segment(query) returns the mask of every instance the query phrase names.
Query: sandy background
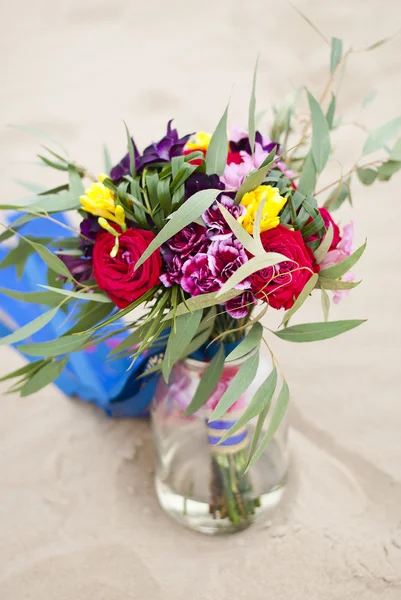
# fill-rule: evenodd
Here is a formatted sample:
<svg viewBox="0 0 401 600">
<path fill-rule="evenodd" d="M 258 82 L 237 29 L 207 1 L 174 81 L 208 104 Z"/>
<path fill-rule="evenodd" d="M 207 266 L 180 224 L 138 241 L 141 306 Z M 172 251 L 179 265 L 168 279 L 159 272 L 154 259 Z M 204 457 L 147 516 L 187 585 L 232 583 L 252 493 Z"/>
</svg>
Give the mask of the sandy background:
<svg viewBox="0 0 401 600">
<path fill-rule="evenodd" d="M 399 177 L 389 184 L 367 188 L 354 184 L 357 242 L 369 237 L 369 247 L 356 272 L 365 280 L 333 313 L 330 318 L 368 317 L 368 323 L 345 336 L 319 344 L 299 346 L 277 341 L 273 344 L 285 368 L 293 396 L 291 415 L 294 468 L 288 499 L 269 528 L 254 529 L 228 539 L 208 539 L 180 528 L 161 513 L 152 489 L 153 452 L 148 422 L 111 422 L 93 408 L 67 399 L 54 387 L 27 399 L 5 396 L 1 400 L 0 443 L 0 600 L 108 600 L 143 599 L 160 600 L 263 599 L 298 600 L 401 599 L 401 412 L 399 376 L 401 287 L 398 279 L 401 211 Z M 68 147 L 72 155 L 95 171 L 102 170 L 102 144 L 106 139 L 114 159 L 119 159 L 125 145 L 122 117 L 128 122 L 140 146 L 163 134 L 167 119 L 176 116 L 180 133 L 198 129 L 212 130 L 223 110 L 233 84 L 231 120 L 246 123 L 251 74 L 256 55 L 261 51 L 261 70 L 257 106 L 267 108 L 301 84 L 318 94 L 326 77 L 329 49 L 286 2 L 248 0 L 141 2 L 135 0 L 1 1 L 2 34 L 0 38 L 2 93 L 0 99 L 2 128 L 0 133 L 2 200 L 21 195 L 11 177 L 48 182 L 48 173 L 29 164 L 38 148 L 38 141 L 5 125 L 18 122 L 44 129 Z M 401 38 L 373 53 L 355 55 L 350 62 L 340 102 L 346 121 L 358 120 L 372 126 L 399 114 L 401 94 Z M 336 35 L 358 48 L 394 32 L 400 23 L 400 0 L 298 0 L 297 4 L 329 36 Z M 364 138 L 358 129 L 346 126 L 337 132 L 334 143 L 346 169 L 358 155 Z M 0 374 L 22 363 L 22 359 L 9 349 L 0 349 Z M 319 306 L 318 299 L 303 309 L 302 321 L 315 319 Z M 373 89 L 380 91 L 377 99 L 362 112 L 361 101 Z M 332 159 L 330 180 L 339 174 L 339 164 Z M 351 215 L 345 208 L 343 221 Z"/>
</svg>

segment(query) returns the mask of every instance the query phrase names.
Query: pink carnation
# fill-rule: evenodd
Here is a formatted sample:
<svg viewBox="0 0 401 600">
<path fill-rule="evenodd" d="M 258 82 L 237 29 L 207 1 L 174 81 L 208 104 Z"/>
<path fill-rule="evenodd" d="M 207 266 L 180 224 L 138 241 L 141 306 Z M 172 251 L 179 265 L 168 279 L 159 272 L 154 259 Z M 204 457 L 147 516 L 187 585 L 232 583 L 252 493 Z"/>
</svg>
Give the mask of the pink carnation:
<svg viewBox="0 0 401 600">
<path fill-rule="evenodd" d="M 351 255 L 354 251 L 353 241 L 354 235 L 354 226 L 353 222 L 351 222 L 343 227 L 342 238 L 338 245 L 335 249 L 328 252 L 323 260 L 319 265 L 322 270 L 338 264 Z M 350 290 L 335 290 L 333 293 L 333 301 L 336 305 L 341 301 L 342 297 L 349 294 Z M 350 282 L 354 281 L 355 277 L 351 271 L 349 271 L 343 275 L 341 279 L 343 281 Z"/>
</svg>

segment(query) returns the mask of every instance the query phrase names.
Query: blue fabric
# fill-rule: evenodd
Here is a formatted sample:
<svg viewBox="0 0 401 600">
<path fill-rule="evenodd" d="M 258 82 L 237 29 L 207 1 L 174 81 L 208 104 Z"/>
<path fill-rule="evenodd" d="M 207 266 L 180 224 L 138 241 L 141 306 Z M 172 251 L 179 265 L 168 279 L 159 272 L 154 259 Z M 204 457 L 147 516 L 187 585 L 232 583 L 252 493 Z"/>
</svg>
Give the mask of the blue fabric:
<svg viewBox="0 0 401 600">
<path fill-rule="evenodd" d="M 127 357 L 110 361 L 109 354 L 112 344 L 124 339 L 125 335 L 120 335 L 111 341 L 106 341 L 84 351 L 72 353 L 66 367 L 55 383 L 66 395 L 78 397 L 85 401 L 94 403 L 111 417 L 133 417 L 146 415 L 153 397 L 160 374 L 154 373 L 138 379 L 149 367 L 150 362 L 156 357 L 161 357 L 165 349 L 159 346 L 146 352 L 135 361 L 133 368 L 128 370 L 131 361 Z M 46 306 L 28 303 L 10 298 L 0 292 L 0 335 L 3 336 L 24 325 L 48 310 Z M 37 290 L 37 284 L 46 284 L 47 268 L 40 257 L 36 254 L 29 257 L 22 277 L 18 279 L 16 268 L 12 266 L 0 271 L 0 286 L 9 289 L 28 292 Z M 23 235 L 33 235 L 52 238 L 73 236 L 67 229 L 45 219 L 38 219 L 30 222 L 20 230 Z M 60 311 L 53 320 L 31 338 L 34 343 L 54 339 L 70 327 L 73 316 Z M 201 360 L 210 360 L 218 350 L 219 345 L 215 343 L 204 347 L 194 353 L 191 357 Z M 234 349 L 239 342 L 224 345 L 226 355 Z M 0 248 L 0 263 L 7 254 L 7 247 L 3 244 Z M 68 222 L 61 213 L 57 219 L 63 223 Z M 31 361 L 38 359 L 26 356 Z"/>
</svg>

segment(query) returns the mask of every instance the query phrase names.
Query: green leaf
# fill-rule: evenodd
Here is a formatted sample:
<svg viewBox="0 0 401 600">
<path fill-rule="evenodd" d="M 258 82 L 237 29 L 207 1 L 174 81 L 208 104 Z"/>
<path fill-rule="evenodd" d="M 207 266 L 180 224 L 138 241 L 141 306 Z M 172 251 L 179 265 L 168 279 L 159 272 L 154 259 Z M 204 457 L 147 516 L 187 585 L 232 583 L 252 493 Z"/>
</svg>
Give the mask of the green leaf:
<svg viewBox="0 0 401 600">
<path fill-rule="evenodd" d="M 19 210 L 30 213 L 56 213 L 73 210 L 76 210 L 80 208 L 79 196 L 74 195 L 68 191 L 57 193 L 58 194 L 49 194 L 45 196 L 39 196 L 36 202 L 18 207 Z"/>
<path fill-rule="evenodd" d="M 210 311 L 209 311 L 207 316 L 203 319 L 199 327 L 197 334 L 181 354 L 181 359 L 189 356 L 209 341 L 214 328 L 216 311 L 216 307 L 211 307 Z"/>
<path fill-rule="evenodd" d="M 184 415 L 187 416 L 195 413 L 207 402 L 218 384 L 223 372 L 225 357 L 223 346 L 221 344 L 218 350 L 212 359 L 202 375 L 193 398 L 191 402 L 185 411 Z"/>
<path fill-rule="evenodd" d="M 377 95 L 377 90 L 371 90 L 364 99 L 362 103 L 362 107 L 365 108 L 374 100 Z"/>
<path fill-rule="evenodd" d="M 47 265 L 51 270 L 59 274 L 68 278 L 71 278 L 71 274 L 66 266 L 61 259 L 51 252 L 47 247 L 41 244 L 31 241 L 28 237 L 19 236 L 23 239 L 33 247 L 42 259 Z"/>
<path fill-rule="evenodd" d="M 68 356 L 58 361 L 53 361 L 44 365 L 41 369 L 36 372 L 21 389 L 20 393 L 23 398 L 42 389 L 57 379 L 65 367 L 68 361 Z"/>
<path fill-rule="evenodd" d="M 393 148 L 390 153 L 389 157 L 391 161 L 401 161 L 401 138 L 399 138 L 396 142 Z"/>
<path fill-rule="evenodd" d="M 110 155 L 109 151 L 106 145 L 103 145 L 104 166 L 104 167 L 106 175 L 110 175 L 111 170 L 113 166 Z"/>
<path fill-rule="evenodd" d="M 320 271 L 320 276 L 325 278 L 332 279 L 337 279 L 341 277 L 351 269 L 353 265 L 357 262 L 362 255 L 366 247 L 367 242 L 366 242 L 356 250 L 353 254 L 334 266 L 324 269 Z"/>
<path fill-rule="evenodd" d="M 257 390 L 254 395 L 249 405 L 236 423 L 224 434 L 219 443 L 220 444 L 236 433 L 239 429 L 245 425 L 250 421 L 263 412 L 265 418 L 270 407 L 272 398 L 277 384 L 277 370 L 275 366 L 273 369 Z"/>
<path fill-rule="evenodd" d="M 82 306 L 82 309 L 79 317 L 73 326 L 68 330 L 67 334 L 71 335 L 75 333 L 85 332 L 96 325 L 108 316 L 114 308 L 113 303 L 101 304 L 94 302 L 93 303 L 89 302 Z"/>
<path fill-rule="evenodd" d="M 241 366 L 228 387 L 219 401 L 216 407 L 210 416 L 209 421 L 215 421 L 222 417 L 227 411 L 240 397 L 247 389 L 256 376 L 259 362 L 259 351 L 255 351 Z"/>
<path fill-rule="evenodd" d="M 249 458 L 247 467 L 245 472 L 260 458 L 268 445 L 270 443 L 277 432 L 282 421 L 286 413 L 290 397 L 288 384 L 284 381 L 275 405 L 271 419 L 266 432 L 261 441 L 259 446 L 252 457 Z"/>
<path fill-rule="evenodd" d="M 105 303 L 110 303 L 112 302 L 109 297 L 104 294 L 100 293 L 84 292 L 75 292 L 75 291 L 62 288 L 58 288 L 40 284 L 37 285 L 42 288 L 46 289 L 55 293 L 66 296 L 82 300 L 89 301 Z"/>
<path fill-rule="evenodd" d="M 11 248 L 3 260 L 0 264 L 0 270 L 8 267 L 14 265 L 18 267 L 19 265 L 23 271 L 26 262 L 30 255 L 34 253 L 34 249 L 24 240 L 20 240 L 17 246 Z"/>
<path fill-rule="evenodd" d="M 328 321 L 330 305 L 330 299 L 325 289 L 322 286 L 321 291 L 321 300 L 324 318 L 325 323 L 326 322 Z"/>
<path fill-rule="evenodd" d="M 54 318 L 58 311 L 60 307 L 56 307 L 40 315 L 36 318 L 30 322 L 25 325 L 20 327 L 16 330 L 8 335 L 0 338 L 0 345 L 6 345 L 13 344 L 22 340 L 32 335 L 44 327 Z"/>
<path fill-rule="evenodd" d="M 171 216 L 169 220 L 149 246 L 135 266 L 135 270 L 140 266 L 151 256 L 153 252 L 169 239 L 203 214 L 211 205 L 215 200 L 217 196 L 222 191 L 213 189 L 206 189 L 198 192 L 192 196 L 175 212 Z"/>
<path fill-rule="evenodd" d="M 12 290 L 0 287 L 0 292 L 14 299 L 32 303 L 36 304 L 40 304 L 52 306 L 58 306 L 60 303 L 60 298 L 58 294 L 54 294 L 50 292 L 23 292 L 16 290 Z"/>
<path fill-rule="evenodd" d="M 34 344 L 20 345 L 18 348 L 19 351 L 30 356 L 45 357 L 53 357 L 73 352 L 79 349 L 83 344 L 89 340 L 91 333 L 85 334 L 78 334 L 62 336 L 53 340 L 51 340 Z"/>
<path fill-rule="evenodd" d="M 248 354 L 257 346 L 258 346 L 263 336 L 263 327 L 260 322 L 256 322 L 251 328 L 244 339 L 238 344 L 226 358 L 226 362 L 233 361 L 237 360 Z"/>
<path fill-rule="evenodd" d="M 198 329 L 202 316 L 203 312 L 199 309 L 198 311 L 181 315 L 176 318 L 175 327 L 173 327 L 170 333 L 162 366 L 162 370 L 165 381 L 168 382 L 169 376 L 173 365 L 180 359 L 183 349 L 185 349 L 194 337 Z"/>
<path fill-rule="evenodd" d="M 262 255 L 255 256 L 239 267 L 224 284 L 218 292 L 216 297 L 221 299 L 221 296 L 225 293 L 229 291 L 245 279 L 254 273 L 260 270 L 277 264 L 281 262 L 290 260 L 287 257 L 279 253 L 271 252 L 266 252 Z"/>
<path fill-rule="evenodd" d="M 255 255 L 259 253 L 264 252 L 263 247 L 256 242 L 256 241 L 244 228 L 232 215 L 224 206 L 219 203 L 217 203 L 220 210 L 224 218 L 234 235 L 251 254 Z"/>
<path fill-rule="evenodd" d="M 171 192 L 174 193 L 179 187 L 183 185 L 196 169 L 198 168 L 197 165 L 191 165 L 184 161 L 181 165 L 173 179 L 170 185 Z"/>
<path fill-rule="evenodd" d="M 135 153 L 135 152 L 132 140 L 127 124 L 123 121 L 125 127 L 127 139 L 127 144 L 130 160 L 130 171 L 131 177 L 135 178 L 136 174 Z"/>
<path fill-rule="evenodd" d="M 329 227 L 326 234 L 318 248 L 314 251 L 314 255 L 317 263 L 320 264 L 325 257 L 331 246 L 334 234 L 334 230 L 332 225 L 333 224 L 329 223 Z"/>
<path fill-rule="evenodd" d="M 82 180 L 76 169 L 73 165 L 69 164 L 68 168 L 69 186 L 69 190 L 72 195 L 79 198 L 83 193 L 84 195 L 85 189 Z"/>
<path fill-rule="evenodd" d="M 312 125 L 312 155 L 315 166 L 318 173 L 322 172 L 328 160 L 330 152 L 330 139 L 329 126 L 325 116 L 320 105 L 308 90 L 307 93 L 311 115 Z"/>
<path fill-rule="evenodd" d="M 350 189 L 350 182 L 351 180 L 349 176 L 346 180 L 340 182 L 338 186 L 331 193 L 325 202 L 324 207 L 329 209 L 332 212 L 338 209 L 347 198 L 348 198 L 351 204 Z"/>
<path fill-rule="evenodd" d="M 341 39 L 332 36 L 331 54 L 330 63 L 330 69 L 332 74 L 334 73 L 341 59 L 342 55 L 343 47 L 343 43 Z"/>
<path fill-rule="evenodd" d="M 392 175 L 401 169 L 401 161 L 395 161 L 391 160 L 382 164 L 378 169 L 378 177 L 380 181 L 386 181 L 390 179 Z"/>
<path fill-rule="evenodd" d="M 319 287 L 330 290 L 341 290 L 352 289 L 358 286 L 361 282 L 359 281 L 355 282 L 330 279 L 320 276 L 319 279 Z"/>
<path fill-rule="evenodd" d="M 308 281 L 299 295 L 295 301 L 293 306 L 284 314 L 283 319 L 281 325 L 286 325 L 289 321 L 291 317 L 295 314 L 303 304 L 316 286 L 317 282 L 319 278 L 318 274 L 314 273 Z"/>
<path fill-rule="evenodd" d="M 206 171 L 207 175 L 216 174 L 220 176 L 223 174 L 226 165 L 228 152 L 227 120 L 228 108 L 228 104 L 211 138 L 206 155 Z"/>
<path fill-rule="evenodd" d="M 256 61 L 253 77 L 252 89 L 249 107 L 248 120 L 248 134 L 251 152 L 253 154 L 254 150 L 256 129 L 255 121 L 256 99 L 256 84 L 258 68 L 259 56 Z"/>
<path fill-rule="evenodd" d="M 362 184 L 367 185 L 371 185 L 376 179 L 378 174 L 376 170 L 369 168 L 361 168 L 357 169 L 357 175 Z"/>
<path fill-rule="evenodd" d="M 323 322 L 302 324 L 288 327 L 283 330 L 272 332 L 278 337 L 286 341 L 303 343 L 301 342 L 312 342 L 332 338 L 348 331 L 360 325 L 366 321 L 364 320 L 345 320 L 341 321 Z"/>
<path fill-rule="evenodd" d="M 336 104 L 336 98 L 334 94 L 332 94 L 332 96 L 331 101 L 326 114 L 326 118 L 330 131 L 333 127 L 334 119 Z"/>
<path fill-rule="evenodd" d="M 396 136 L 401 129 L 401 117 L 396 117 L 370 133 L 364 145 L 362 152 L 362 157 L 367 155 L 383 148 L 392 138 Z"/>
<path fill-rule="evenodd" d="M 300 180 L 298 186 L 298 192 L 307 196 L 313 193 L 315 189 L 317 177 L 317 173 L 314 161 L 312 156 L 312 152 L 309 152 L 307 155 L 302 168 L 300 176 Z"/>
<path fill-rule="evenodd" d="M 273 161 L 276 154 L 276 146 L 269 154 L 264 161 L 259 169 L 250 173 L 246 178 L 243 183 L 240 187 L 236 194 L 235 201 L 236 205 L 240 203 L 244 195 L 249 192 L 254 190 L 262 184 Z"/>
<path fill-rule="evenodd" d="M 24 376 L 31 375 L 45 364 L 45 360 L 38 360 L 40 361 L 29 362 L 23 366 L 13 371 L 8 373 L 0 378 L 0 382 L 19 377 Z"/>
<path fill-rule="evenodd" d="M 163 318 L 163 322 L 172 319 L 175 311 L 176 316 L 177 316 L 209 307 L 226 302 L 242 293 L 242 290 L 233 290 L 218 298 L 216 296 L 216 292 L 194 296 L 179 304 L 176 311 L 172 310 Z"/>
</svg>

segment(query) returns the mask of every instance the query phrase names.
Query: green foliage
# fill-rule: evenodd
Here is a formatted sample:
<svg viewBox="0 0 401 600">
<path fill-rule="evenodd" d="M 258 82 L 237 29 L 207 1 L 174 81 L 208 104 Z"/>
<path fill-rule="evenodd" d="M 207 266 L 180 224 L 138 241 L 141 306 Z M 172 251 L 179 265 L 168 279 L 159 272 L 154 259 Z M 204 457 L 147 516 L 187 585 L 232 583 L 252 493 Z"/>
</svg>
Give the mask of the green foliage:
<svg viewBox="0 0 401 600">
<path fill-rule="evenodd" d="M 341 277 L 350 270 L 363 254 L 365 250 L 367 242 L 366 242 L 356 250 L 353 254 L 334 266 L 324 269 L 320 271 L 320 276 L 330 279 L 337 279 Z"/>
<path fill-rule="evenodd" d="M 255 140 L 256 126 L 255 122 L 256 100 L 256 84 L 258 68 L 259 56 L 255 65 L 253 77 L 253 82 L 248 115 L 248 134 L 251 151 L 253 154 L 254 150 Z"/>
<path fill-rule="evenodd" d="M 331 51 L 330 64 L 330 70 L 332 74 L 336 71 L 338 65 L 342 57 L 343 47 L 343 43 L 341 39 L 334 37 L 332 39 Z"/>
<path fill-rule="evenodd" d="M 217 385 L 223 372 L 225 357 L 223 346 L 221 344 L 218 350 L 206 368 L 200 380 L 193 398 L 191 402 L 185 411 L 186 416 L 193 414 L 199 410 L 209 399 Z"/>
<path fill-rule="evenodd" d="M 68 361 L 68 357 L 63 358 L 63 359 L 46 363 L 38 370 L 33 373 L 32 377 L 30 377 L 20 390 L 21 397 L 25 397 L 39 391 L 57 379 L 57 378 L 62 372 Z"/>
<path fill-rule="evenodd" d="M 250 173 L 245 180 L 237 192 L 235 198 L 235 203 L 239 204 L 246 193 L 252 191 L 262 184 L 274 160 L 276 152 L 276 148 L 273 149 L 266 158 L 259 169 Z"/>
<path fill-rule="evenodd" d="M 296 313 L 306 300 L 316 286 L 319 276 L 315 272 L 306 284 L 291 308 L 285 312 L 282 322 L 282 325 L 286 326 L 292 316 Z"/>
<path fill-rule="evenodd" d="M 263 336 L 263 327 L 260 322 L 255 322 L 252 326 L 245 337 L 243 339 L 231 352 L 226 358 L 226 362 L 235 361 L 250 353 L 254 348 L 258 347 L 260 343 Z"/>
<path fill-rule="evenodd" d="M 198 311 L 180 315 L 176 319 L 175 324 L 172 328 L 169 337 L 162 365 L 162 370 L 165 381 L 168 382 L 172 367 L 181 357 L 183 349 L 185 349 L 194 337 L 199 327 L 202 316 L 202 311 L 198 309 Z"/>
<path fill-rule="evenodd" d="M 376 179 L 378 174 L 377 171 L 371 168 L 360 168 L 358 169 L 357 170 L 357 175 L 360 181 L 365 185 L 369 185 L 373 184 Z"/>
<path fill-rule="evenodd" d="M 380 127 L 372 131 L 365 142 L 362 152 L 362 157 L 381 149 L 392 139 L 398 134 L 401 129 L 401 117 L 398 117 L 391 120 Z"/>
<path fill-rule="evenodd" d="M 4 345 L 13 344 L 17 342 L 21 341 L 28 337 L 32 335 L 43 328 L 54 318 L 58 311 L 59 307 L 50 309 L 48 312 L 43 313 L 33 320 L 25 325 L 20 327 L 16 330 L 0 339 L 0 345 Z"/>
<path fill-rule="evenodd" d="M 310 323 L 288 327 L 283 330 L 272 332 L 278 337 L 286 341 L 302 343 L 322 340 L 334 337 L 346 332 L 360 325 L 366 321 L 364 320 L 342 320 L 344 321 L 339 321 L 315 323 Z"/>
<path fill-rule="evenodd" d="M 307 92 L 308 100 L 310 109 L 312 124 L 312 155 L 315 167 L 318 173 L 322 172 L 328 160 L 330 152 L 330 140 L 329 125 L 320 105 L 308 90 Z"/>
<path fill-rule="evenodd" d="M 228 104 L 215 130 L 210 141 L 206 156 L 206 173 L 210 175 L 213 174 L 222 175 L 226 166 L 228 151 L 227 122 Z"/>
</svg>

